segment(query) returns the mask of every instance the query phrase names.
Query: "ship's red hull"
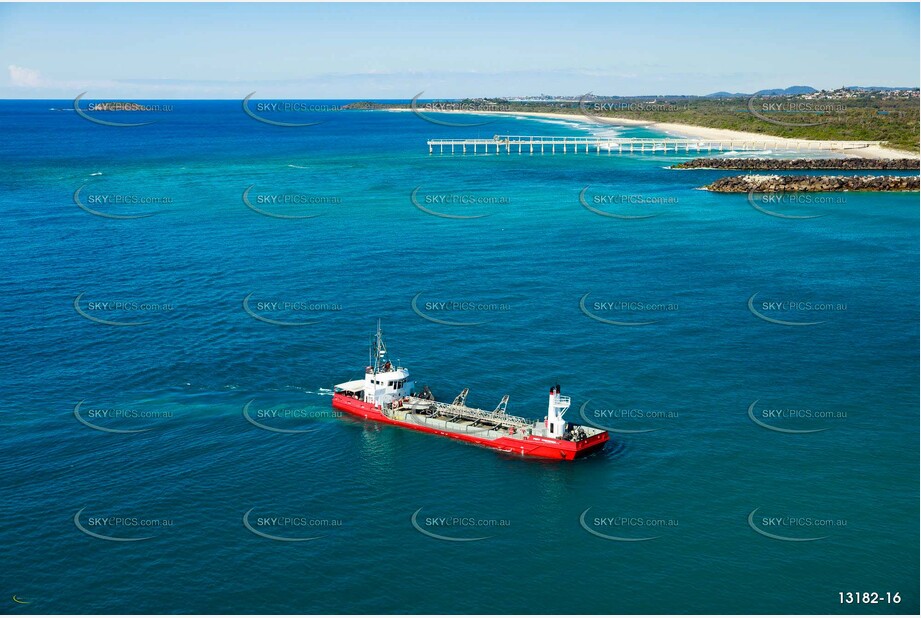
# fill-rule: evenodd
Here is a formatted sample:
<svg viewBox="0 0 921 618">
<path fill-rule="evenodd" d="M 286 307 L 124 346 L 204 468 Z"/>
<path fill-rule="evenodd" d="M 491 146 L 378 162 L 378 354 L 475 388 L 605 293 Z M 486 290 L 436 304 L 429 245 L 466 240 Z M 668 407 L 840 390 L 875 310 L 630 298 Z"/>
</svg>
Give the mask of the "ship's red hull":
<svg viewBox="0 0 921 618">
<path fill-rule="evenodd" d="M 580 442 L 576 442 L 531 436 L 524 438 L 505 436 L 495 439 L 491 439 L 480 436 L 445 431 L 385 417 L 378 408 L 371 404 L 337 392 L 333 397 L 332 404 L 334 408 L 361 418 L 398 426 L 422 432 L 436 434 L 522 456 L 558 460 L 571 460 L 600 449 L 608 439 L 607 431 Z"/>
</svg>

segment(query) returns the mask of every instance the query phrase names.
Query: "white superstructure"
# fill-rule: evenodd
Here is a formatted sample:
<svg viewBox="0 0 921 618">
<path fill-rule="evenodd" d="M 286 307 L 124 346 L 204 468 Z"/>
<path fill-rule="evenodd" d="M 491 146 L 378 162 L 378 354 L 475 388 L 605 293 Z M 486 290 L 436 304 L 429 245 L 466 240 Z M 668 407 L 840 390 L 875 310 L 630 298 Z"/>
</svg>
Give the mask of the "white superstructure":
<svg viewBox="0 0 921 618">
<path fill-rule="evenodd" d="M 562 438 L 566 429 L 566 424 L 563 418 L 565 413 L 570 406 L 571 400 L 569 396 L 561 396 L 560 391 L 560 385 L 550 388 L 548 408 L 546 433 L 547 437 L 558 438 Z"/>
<path fill-rule="evenodd" d="M 366 368 L 363 389 L 363 400 L 383 408 L 390 407 L 393 401 L 399 400 L 411 395 L 414 389 L 414 383 L 411 379 L 408 369 L 394 366 L 387 357 L 387 352 L 382 337 L 380 322 L 379 321 L 374 341 L 369 350 L 369 364 Z"/>
</svg>

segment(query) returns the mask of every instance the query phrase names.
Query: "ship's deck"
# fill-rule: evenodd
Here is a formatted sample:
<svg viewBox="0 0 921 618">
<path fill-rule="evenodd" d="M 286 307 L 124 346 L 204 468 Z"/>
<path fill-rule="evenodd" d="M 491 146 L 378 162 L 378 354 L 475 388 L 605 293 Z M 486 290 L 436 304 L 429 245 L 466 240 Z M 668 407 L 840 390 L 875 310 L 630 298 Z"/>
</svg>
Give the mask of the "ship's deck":
<svg viewBox="0 0 921 618">
<path fill-rule="evenodd" d="M 510 435 L 521 438 L 531 435 L 544 437 L 544 427 L 538 422 L 499 411 L 488 411 L 461 405 L 451 404 L 414 397 L 406 397 L 398 408 L 386 411 L 385 414 L 399 420 L 457 433 L 477 434 L 482 437 L 492 439 Z M 587 439 L 604 432 L 602 430 L 587 426 L 576 426 L 577 430 L 581 430 Z M 569 438 L 573 441 L 579 441 L 574 438 Z"/>
</svg>

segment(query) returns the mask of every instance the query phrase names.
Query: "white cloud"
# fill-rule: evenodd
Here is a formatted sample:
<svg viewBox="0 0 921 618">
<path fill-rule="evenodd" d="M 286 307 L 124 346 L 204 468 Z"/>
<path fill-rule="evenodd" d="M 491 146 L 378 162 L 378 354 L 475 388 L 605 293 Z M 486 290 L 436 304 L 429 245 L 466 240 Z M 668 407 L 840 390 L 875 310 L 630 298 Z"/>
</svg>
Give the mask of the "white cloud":
<svg viewBox="0 0 921 618">
<path fill-rule="evenodd" d="M 14 65 L 8 66 L 10 80 L 13 86 L 20 87 L 38 87 L 42 85 L 42 79 L 39 71 Z"/>
</svg>

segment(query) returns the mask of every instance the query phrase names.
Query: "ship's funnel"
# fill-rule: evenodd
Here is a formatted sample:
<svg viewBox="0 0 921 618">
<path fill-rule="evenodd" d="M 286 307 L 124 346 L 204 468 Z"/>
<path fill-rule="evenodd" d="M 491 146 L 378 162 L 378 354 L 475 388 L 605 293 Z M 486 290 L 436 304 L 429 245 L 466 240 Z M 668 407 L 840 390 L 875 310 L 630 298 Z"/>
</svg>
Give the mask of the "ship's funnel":
<svg viewBox="0 0 921 618">
<path fill-rule="evenodd" d="M 550 389 L 548 408 L 546 429 L 549 437 L 558 438 L 563 436 L 565 429 L 565 423 L 563 420 L 563 416 L 569 406 L 569 397 L 560 397 L 560 385 L 558 384 Z"/>
</svg>

